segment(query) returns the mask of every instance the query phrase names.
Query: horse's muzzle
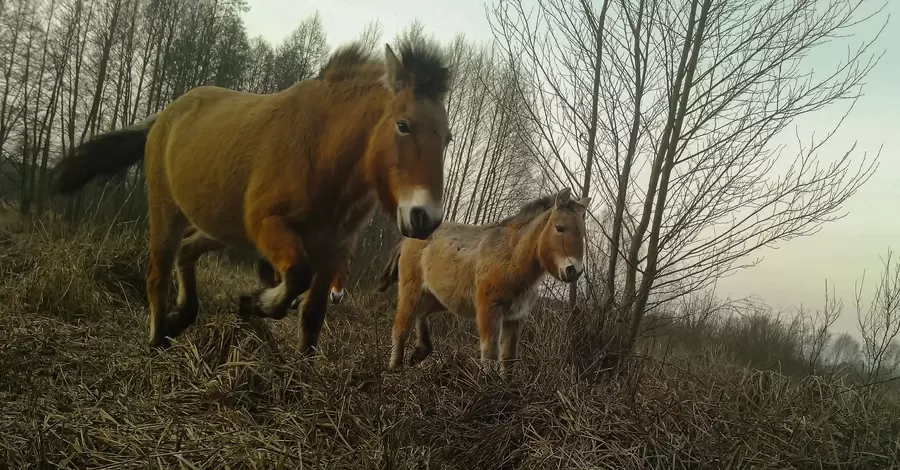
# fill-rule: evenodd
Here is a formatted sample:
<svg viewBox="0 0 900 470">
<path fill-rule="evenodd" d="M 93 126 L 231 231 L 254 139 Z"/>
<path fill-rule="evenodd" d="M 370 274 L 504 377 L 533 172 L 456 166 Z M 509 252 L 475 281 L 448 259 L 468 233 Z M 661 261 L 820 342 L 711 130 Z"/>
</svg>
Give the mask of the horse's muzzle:
<svg viewBox="0 0 900 470">
<path fill-rule="evenodd" d="M 583 271 L 576 269 L 573 265 L 569 265 L 563 270 L 561 270 L 561 277 L 564 282 L 571 283 L 576 281 L 581 275 Z"/>
<path fill-rule="evenodd" d="M 400 209 L 400 216 L 398 222 L 399 228 L 401 233 L 404 237 L 425 240 L 443 223 L 443 216 L 442 211 L 436 210 L 432 210 L 428 207 L 422 206 L 414 206 L 406 210 Z"/>
</svg>

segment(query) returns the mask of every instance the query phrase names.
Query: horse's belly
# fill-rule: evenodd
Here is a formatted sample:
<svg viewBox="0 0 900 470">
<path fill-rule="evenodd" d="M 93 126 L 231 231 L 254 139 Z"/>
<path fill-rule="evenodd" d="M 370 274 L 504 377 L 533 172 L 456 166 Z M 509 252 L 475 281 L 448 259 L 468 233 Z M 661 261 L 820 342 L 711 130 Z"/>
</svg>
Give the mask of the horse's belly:
<svg viewBox="0 0 900 470">
<path fill-rule="evenodd" d="M 464 318 L 471 319 L 475 319 L 475 308 L 470 298 L 443 290 L 436 290 L 426 283 L 424 286 L 426 291 L 432 294 L 447 310 L 456 315 Z"/>
</svg>

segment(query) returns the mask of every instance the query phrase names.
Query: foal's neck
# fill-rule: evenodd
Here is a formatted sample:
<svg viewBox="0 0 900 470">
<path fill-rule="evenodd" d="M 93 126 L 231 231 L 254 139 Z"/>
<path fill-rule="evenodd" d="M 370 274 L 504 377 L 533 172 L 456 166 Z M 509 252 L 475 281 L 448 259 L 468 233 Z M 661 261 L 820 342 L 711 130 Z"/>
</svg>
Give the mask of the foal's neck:
<svg viewBox="0 0 900 470">
<path fill-rule="evenodd" d="M 513 250 L 513 262 L 519 272 L 526 273 L 528 283 L 535 282 L 545 271 L 540 261 L 538 250 L 540 236 L 549 215 L 547 211 L 516 227 L 510 227 L 513 233 L 511 243 Z"/>
</svg>

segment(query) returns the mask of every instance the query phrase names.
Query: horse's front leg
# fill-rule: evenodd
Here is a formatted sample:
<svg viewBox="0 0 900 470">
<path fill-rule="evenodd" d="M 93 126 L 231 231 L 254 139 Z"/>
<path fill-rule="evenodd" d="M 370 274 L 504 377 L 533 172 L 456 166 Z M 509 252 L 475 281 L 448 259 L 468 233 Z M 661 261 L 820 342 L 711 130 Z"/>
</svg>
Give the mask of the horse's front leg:
<svg viewBox="0 0 900 470">
<path fill-rule="evenodd" d="M 332 279 L 334 275 L 334 270 L 326 265 L 316 271 L 309 289 L 306 293 L 300 308 L 301 320 L 301 329 L 300 348 L 303 355 L 312 355 L 317 347 L 321 329 L 323 325 L 327 310 L 329 292 Z"/>
<path fill-rule="evenodd" d="M 240 297 L 239 313 L 243 316 L 254 316 L 281 319 L 285 317 L 292 302 L 308 285 L 309 272 L 304 263 L 303 249 L 300 240 L 289 227 L 284 218 L 277 216 L 267 216 L 259 222 L 248 224 L 253 229 L 250 234 L 260 254 L 268 260 L 281 275 L 280 283 L 272 287 L 266 288 Z"/>
</svg>

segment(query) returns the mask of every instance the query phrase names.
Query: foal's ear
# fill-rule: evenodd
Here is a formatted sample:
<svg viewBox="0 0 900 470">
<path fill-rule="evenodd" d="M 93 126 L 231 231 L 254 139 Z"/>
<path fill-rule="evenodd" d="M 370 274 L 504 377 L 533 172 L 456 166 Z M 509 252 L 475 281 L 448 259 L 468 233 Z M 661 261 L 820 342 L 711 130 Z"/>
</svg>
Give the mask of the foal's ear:
<svg viewBox="0 0 900 470">
<path fill-rule="evenodd" d="M 591 199 L 590 197 L 585 197 L 575 202 L 575 210 L 578 214 L 582 214 L 586 212 L 590 205 Z"/>
<path fill-rule="evenodd" d="M 406 69 L 399 58 L 395 54 L 389 44 L 385 44 L 385 63 L 386 71 L 383 80 L 387 88 L 392 91 L 396 92 L 410 85 L 412 81 L 412 77 Z"/>
<path fill-rule="evenodd" d="M 555 206 L 558 208 L 563 207 L 568 204 L 571 199 L 571 188 L 564 188 L 557 193 L 555 200 Z"/>
</svg>

